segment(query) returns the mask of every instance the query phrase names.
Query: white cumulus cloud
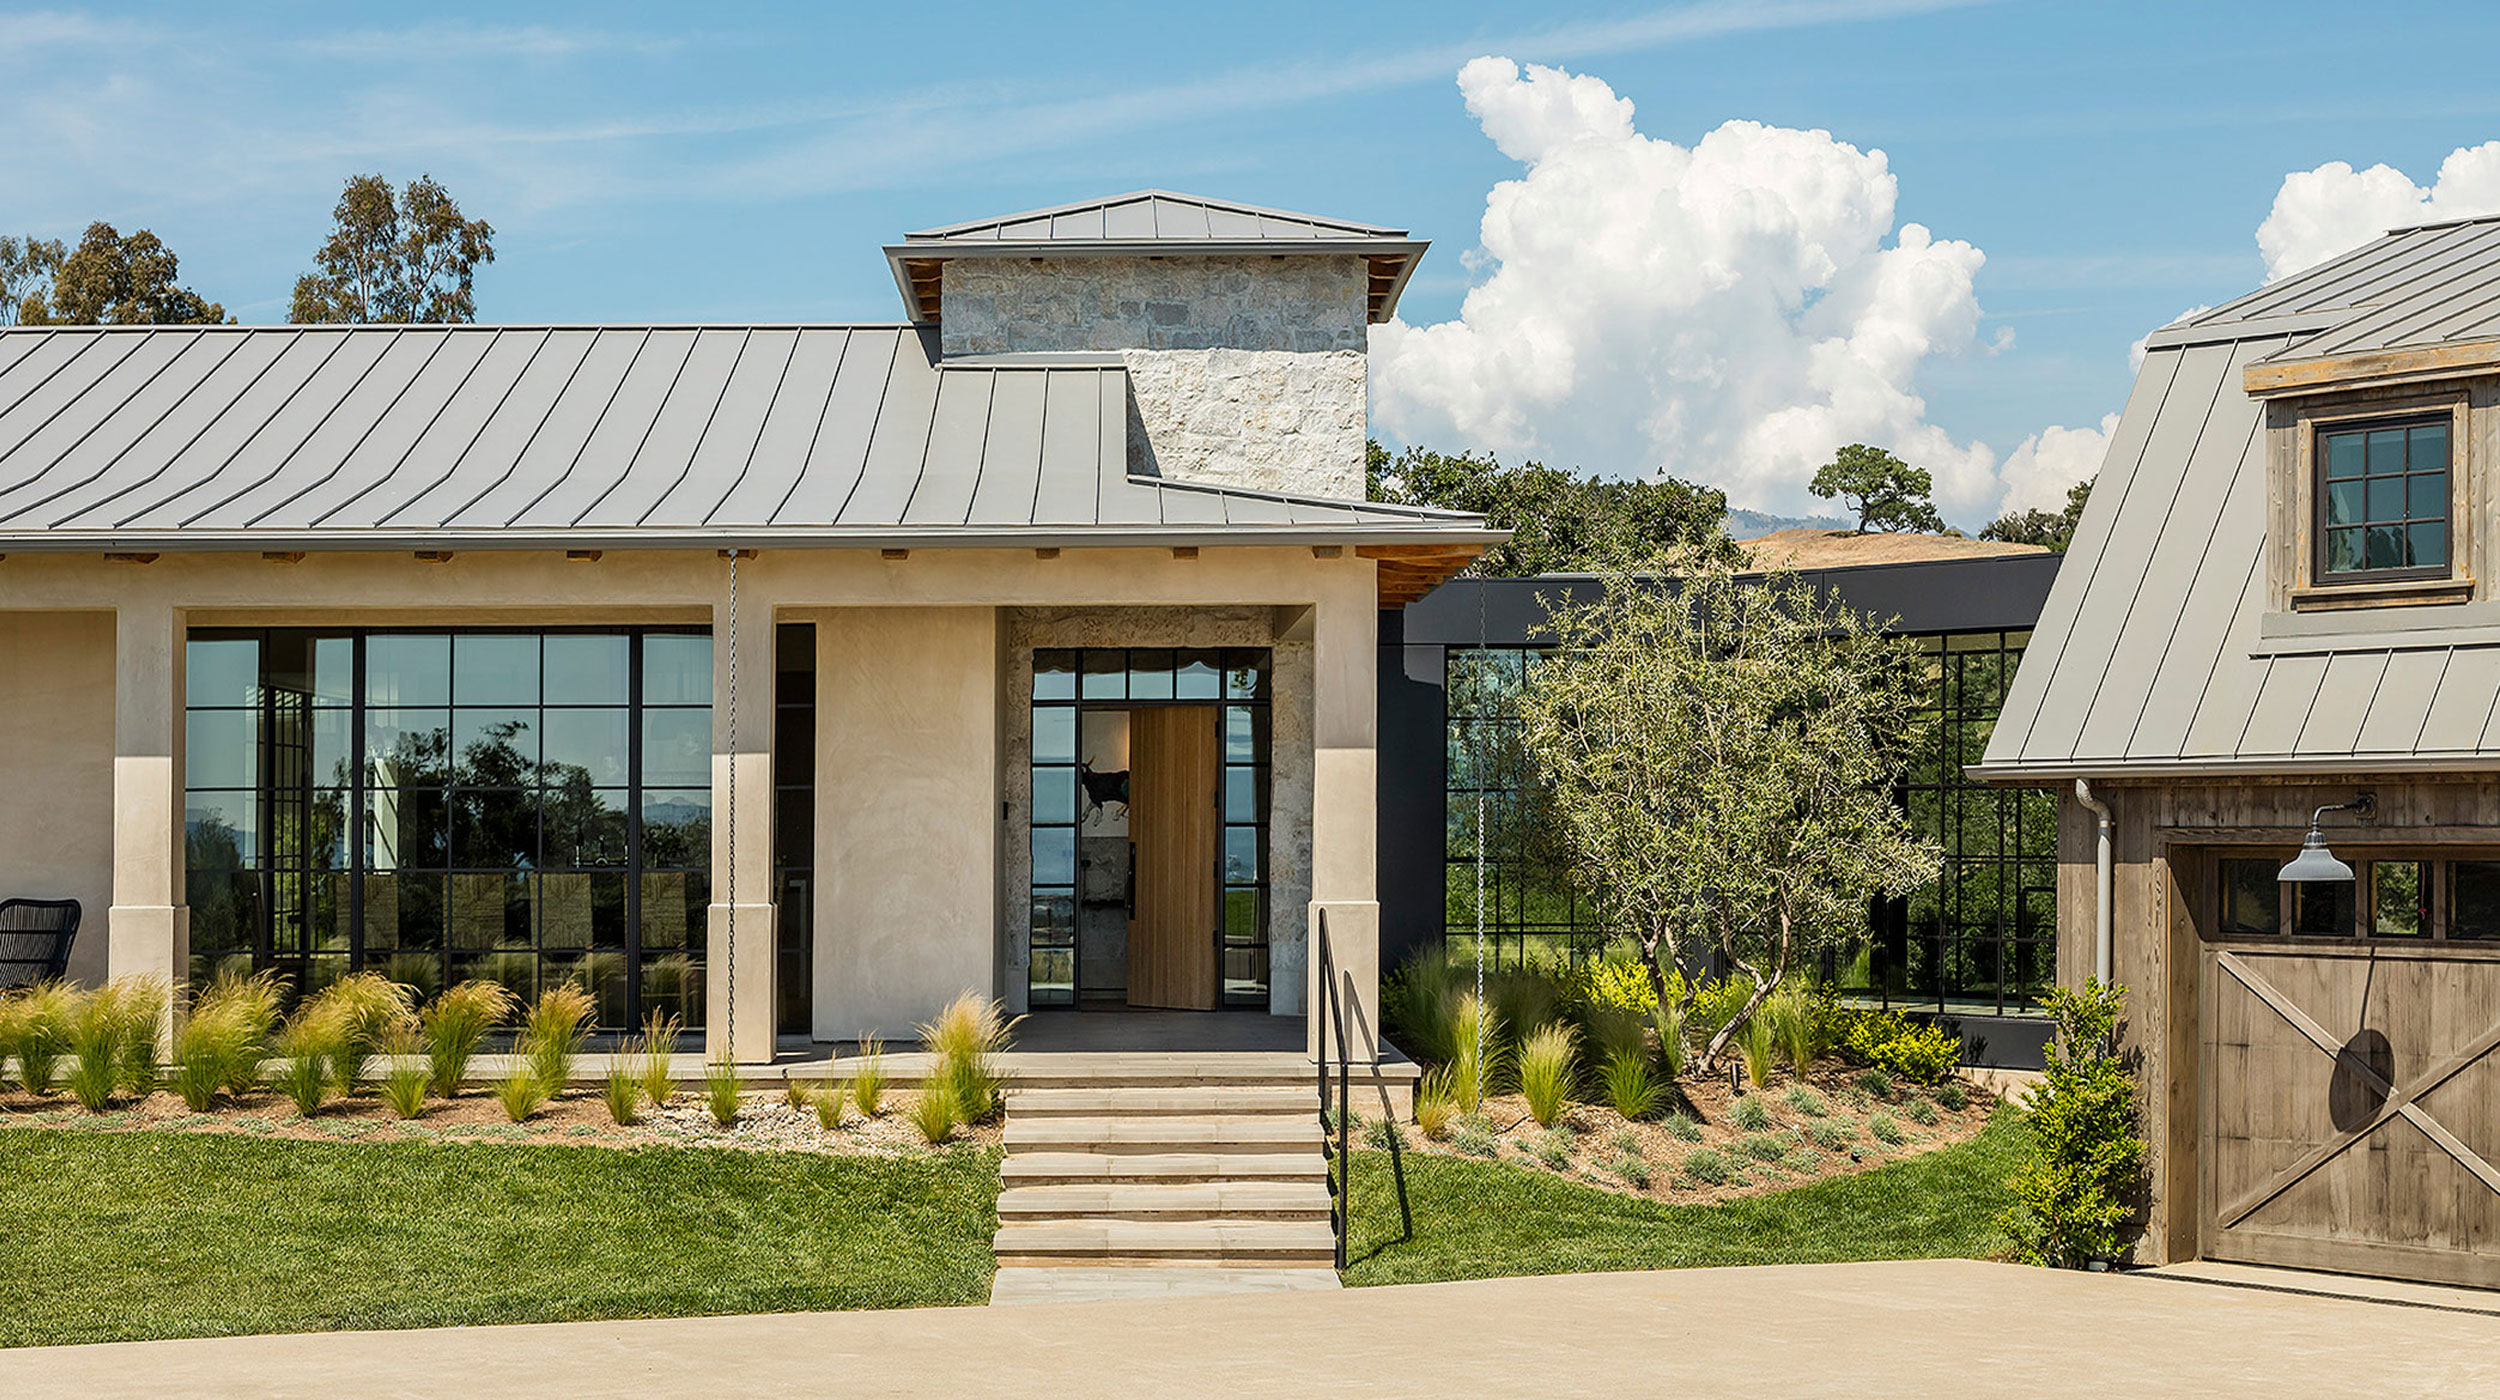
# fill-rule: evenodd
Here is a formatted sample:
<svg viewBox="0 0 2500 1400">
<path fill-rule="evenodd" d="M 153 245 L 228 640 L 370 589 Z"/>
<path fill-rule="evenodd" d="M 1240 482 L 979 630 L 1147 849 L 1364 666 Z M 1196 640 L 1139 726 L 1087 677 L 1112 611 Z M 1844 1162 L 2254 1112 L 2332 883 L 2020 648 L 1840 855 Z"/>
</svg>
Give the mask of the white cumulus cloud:
<svg viewBox="0 0 2500 1400">
<path fill-rule="evenodd" d="M 1999 474 L 2005 488 L 2000 510 L 2013 513 L 2031 509 L 2054 511 L 2064 508 L 2070 486 L 2096 476 L 2120 415 L 2113 413 L 2104 416 L 2097 427 L 2071 428 L 2053 425 L 2026 439 L 2007 458 Z"/>
<path fill-rule="evenodd" d="M 2348 162 L 2336 161 L 2286 175 L 2256 238 L 2270 282 L 2317 265 L 2380 236 L 2390 228 L 2500 212 L 2500 140 L 2454 150 L 2443 162 L 2429 187 L 2416 185 L 2405 173 L 2383 163 L 2356 171 Z"/>
<path fill-rule="evenodd" d="M 1973 279 L 1986 259 L 1980 249 L 1895 219 L 1898 185 L 1881 150 L 1863 151 L 1822 132 L 1729 120 L 1688 148 L 1636 130 L 1633 105 L 1595 77 L 1486 56 L 1465 64 L 1457 80 L 1468 109 L 1499 149 L 1526 171 L 1491 190 L 1481 225 L 1481 265 L 1492 269 L 1451 322 L 1377 327 L 1372 343 L 1375 416 L 1399 440 L 1486 449 L 1619 476 L 1665 473 L 1722 486 L 1736 505 L 1794 514 L 1829 508 L 1806 491 L 1814 469 L 1851 441 L 1879 445 L 1934 473 L 1938 505 L 1953 519 L 1987 519 L 2014 488 L 2028 498 L 2079 458 L 2081 429 L 2048 429 L 2023 447 L 2023 481 L 2000 480 L 1995 452 L 1929 422 L 1916 380 L 1923 363 L 1980 348 Z"/>
</svg>

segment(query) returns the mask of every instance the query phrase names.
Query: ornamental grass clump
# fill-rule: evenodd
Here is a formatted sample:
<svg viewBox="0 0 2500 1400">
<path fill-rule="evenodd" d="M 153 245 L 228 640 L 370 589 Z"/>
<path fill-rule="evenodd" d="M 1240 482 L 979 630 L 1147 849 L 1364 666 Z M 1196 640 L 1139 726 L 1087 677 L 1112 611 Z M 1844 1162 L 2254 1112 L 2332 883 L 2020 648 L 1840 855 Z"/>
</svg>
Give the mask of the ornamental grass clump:
<svg viewBox="0 0 2500 1400">
<path fill-rule="evenodd" d="M 1725 1155 L 1712 1148 L 1702 1147 L 1688 1153 L 1681 1164 L 1684 1174 L 1696 1182 L 1707 1185 L 1725 1184 L 1736 1178 L 1737 1173 L 1733 1165 Z"/>
<path fill-rule="evenodd" d="M 1560 1120 L 1569 1105 L 1577 1051 L 1577 1033 L 1567 1025 L 1556 1023 L 1542 1026 L 1527 1038 L 1519 1051 L 1519 1075 L 1521 1091 L 1538 1126 L 1550 1128 Z"/>
<path fill-rule="evenodd" d="M 1829 1106 L 1814 1090 L 1802 1084 L 1792 1086 L 1783 1096 L 1783 1101 L 1791 1111 L 1808 1118 L 1822 1118 L 1829 1114 Z"/>
<path fill-rule="evenodd" d="M 381 1044 L 386 1063 L 378 1082 L 379 1097 L 390 1113 L 401 1121 L 412 1121 L 422 1116 L 427 1106 L 430 1068 L 421 1037 L 413 1027 L 403 1027 Z"/>
<path fill-rule="evenodd" d="M 446 1099 L 455 1098 L 467 1076 L 468 1068 L 488 1032 L 512 1016 L 518 1001 L 500 982 L 471 980 L 450 987 L 425 1008 L 422 1019 L 432 1095 Z"/>
<path fill-rule="evenodd" d="M 907 1114 L 910 1123 L 930 1145 L 942 1143 L 952 1135 L 960 1119 L 960 1111 L 952 1086 L 942 1079 L 932 1078 L 915 1097 Z"/>
<path fill-rule="evenodd" d="M 808 1082 L 792 1075 L 783 1081 L 783 1094 L 785 1106 L 795 1112 L 804 1113 L 809 1112 L 814 1096 L 814 1092 Z"/>
<path fill-rule="evenodd" d="M 1014 1022 L 1005 1019 L 997 1001 L 968 990 L 943 1008 L 932 1021 L 916 1027 L 924 1046 L 935 1058 L 930 1080 L 946 1089 L 953 1111 L 965 1122 L 983 1121 L 999 1110 L 1004 1077 L 997 1067 L 996 1055 L 1007 1047 Z"/>
<path fill-rule="evenodd" d="M 717 1126 L 726 1129 L 734 1125 L 742 1103 L 741 1086 L 734 1061 L 723 1058 L 708 1061 L 705 1072 L 705 1104 Z"/>
<path fill-rule="evenodd" d="M 93 1113 L 103 1111 L 116 1097 L 125 1094 L 143 1097 L 155 1088 L 159 1075 L 158 1035 L 168 1002 L 165 983 L 154 978 L 124 977 L 78 997 L 68 1010 L 66 1044 L 76 1061 L 68 1076 L 69 1089 L 81 1105 Z"/>
<path fill-rule="evenodd" d="M 1701 1124 L 1689 1114 L 1679 1111 L 1663 1119 L 1663 1126 L 1670 1136 L 1686 1142 L 1699 1142 L 1703 1136 Z"/>
<path fill-rule="evenodd" d="M 20 1086 L 37 1097 L 47 1097 L 58 1089 L 60 1059 L 67 1053 L 69 1013 L 80 995 L 64 983 L 50 980 L 0 998 L 0 1059 L 15 1058 Z"/>
<path fill-rule="evenodd" d="M 559 1098 L 574 1077 L 581 1045 L 587 1037 L 596 1005 L 590 994 L 577 984 L 566 982 L 543 992 L 524 1014 L 522 1035 L 516 1048 L 548 1095 Z"/>
<path fill-rule="evenodd" d="M 1775 1070 L 1777 1045 L 1773 1030 L 1764 1016 L 1757 1012 L 1736 1029 L 1733 1037 L 1743 1056 L 1748 1081 L 1756 1088 L 1767 1088 Z"/>
<path fill-rule="evenodd" d="M 495 1097 L 511 1122 L 523 1123 L 539 1110 L 548 1100 L 547 1086 L 525 1059 L 514 1063 L 507 1075 L 495 1085 Z"/>
<path fill-rule="evenodd" d="M 1744 1156 L 1764 1162 L 1776 1162 L 1786 1155 L 1790 1147 L 1789 1143 L 1769 1134 L 1751 1134 L 1734 1143 L 1735 1150 Z"/>
<path fill-rule="evenodd" d="M 1442 1065 L 1426 1072 L 1418 1084 L 1415 1102 L 1415 1116 L 1418 1128 L 1428 1139 L 1440 1140 L 1445 1138 L 1458 1114 L 1458 1107 L 1448 1068 Z"/>
<path fill-rule="evenodd" d="M 1858 1140 L 1858 1132 L 1855 1126 L 1842 1119 L 1829 1118 L 1813 1123 L 1810 1133 L 1815 1143 L 1829 1152 L 1846 1152 Z"/>
<path fill-rule="evenodd" d="M 679 1022 L 673 1017 L 654 1010 L 649 1016 L 634 1051 L 638 1085 L 643 1096 L 655 1109 L 672 1099 L 677 1087 L 671 1066 L 680 1032 Z"/>
<path fill-rule="evenodd" d="M 1599 1076 L 1610 1104 L 1619 1115 L 1629 1120 L 1644 1119 L 1656 1113 L 1666 1100 L 1668 1088 L 1653 1075 L 1647 1056 L 1636 1050 L 1618 1048 L 1607 1057 Z"/>
<path fill-rule="evenodd" d="M 252 977 L 221 975 L 196 997 L 174 1040 L 173 1089 L 194 1112 L 207 1113 L 220 1093 L 237 1098 L 257 1085 L 262 1060 L 282 996 L 273 973 L 265 973 Z"/>
<path fill-rule="evenodd" d="M 829 1133 L 836 1132 L 842 1127 L 850 1101 L 850 1085 L 846 1082 L 837 1082 L 829 1085 L 825 1091 L 814 1096 L 812 1108 L 821 1129 Z"/>
<path fill-rule="evenodd" d="M 1940 1119 L 1936 1106 L 1928 1100 L 1922 1098 L 1912 1100 L 1903 1107 L 1902 1114 L 1914 1123 L 1924 1126 L 1935 1124 Z"/>
<path fill-rule="evenodd" d="M 1968 1090 L 1958 1081 L 1949 1079 L 1934 1086 L 1931 1092 L 1936 1103 L 1947 1111 L 1960 1112 L 1967 1106 L 1969 1099 Z"/>
<path fill-rule="evenodd" d="M 1746 1131 L 1758 1132 L 1770 1128 L 1772 1120 L 1767 1106 L 1758 1095 L 1748 1095 L 1736 1100 L 1729 1110 L 1729 1120 L 1733 1126 Z"/>
<path fill-rule="evenodd" d="M 1901 1145 L 1907 1138 L 1897 1119 L 1886 1113 L 1876 1113 L 1867 1123 L 1868 1130 L 1876 1139 L 1885 1144 L 1895 1146 Z"/>
<path fill-rule="evenodd" d="M 1459 997 L 1454 1015 L 1452 1054 L 1448 1064 L 1458 1107 L 1467 1114 L 1481 1112 L 1483 1095 L 1493 1089 L 1504 1062 L 1502 1050 L 1503 1024 L 1486 1003 L 1471 992 Z"/>
<path fill-rule="evenodd" d="M 620 1056 L 613 1059 L 607 1070 L 603 1084 L 603 1100 L 613 1122 L 618 1126 L 630 1126 L 640 1121 L 641 1086 L 634 1068 L 626 1058 Z"/>
<path fill-rule="evenodd" d="M 306 1003 L 335 1018 L 340 1037 L 334 1049 L 333 1080 L 340 1094 L 353 1095 L 364 1085 L 367 1061 L 381 1045 L 418 1024 L 411 1008 L 412 990 L 374 971 L 346 976 L 315 993 Z"/>
<path fill-rule="evenodd" d="M 307 1000 L 277 1033 L 273 1046 L 280 1063 L 269 1079 L 304 1118 L 317 1114 L 336 1084 L 335 1065 L 348 1051 L 345 1047 L 350 1037 L 342 1006 Z"/>
<path fill-rule="evenodd" d="M 1767 1029 L 1777 1054 L 1797 1080 L 1804 1080 L 1825 1048 L 1822 1027 L 1824 1018 L 1814 993 L 1799 983 L 1789 982 L 1780 987 L 1764 1004 L 1758 1015 L 1767 1021 Z"/>
<path fill-rule="evenodd" d="M 849 1082 L 852 1103 L 864 1119 L 874 1119 L 882 1113 L 889 1080 L 884 1064 L 882 1043 L 874 1037 L 864 1037 L 859 1044 L 860 1056 Z"/>
</svg>

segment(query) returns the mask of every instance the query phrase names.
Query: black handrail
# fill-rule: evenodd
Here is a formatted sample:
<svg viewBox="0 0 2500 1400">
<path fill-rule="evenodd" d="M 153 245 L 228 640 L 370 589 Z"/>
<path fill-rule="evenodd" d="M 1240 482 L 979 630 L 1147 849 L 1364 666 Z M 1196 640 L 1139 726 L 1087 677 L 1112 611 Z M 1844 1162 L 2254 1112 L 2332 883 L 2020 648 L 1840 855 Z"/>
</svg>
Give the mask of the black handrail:
<svg viewBox="0 0 2500 1400">
<path fill-rule="evenodd" d="M 1349 973 L 1340 983 L 1324 908 L 1317 919 L 1318 1003 L 1313 1009 L 1326 1023 L 1316 1038 L 1320 1119 L 1324 1130 L 1331 1126 L 1328 1044 L 1332 1033 L 1337 1045 L 1337 1093 L 1333 1119 L 1335 1156 L 1330 1174 L 1331 1216 L 1335 1234 L 1335 1267 L 1341 1271 L 1347 1266 L 1351 1219 L 1350 1141 L 1351 1127 L 1350 1096 L 1351 1059 L 1348 1014 L 1352 978 Z M 1402 1240 L 1412 1240 L 1413 1226 L 1402 1162 L 1402 1131 L 1391 1116 L 1387 1138 L 1402 1222 Z"/>
</svg>

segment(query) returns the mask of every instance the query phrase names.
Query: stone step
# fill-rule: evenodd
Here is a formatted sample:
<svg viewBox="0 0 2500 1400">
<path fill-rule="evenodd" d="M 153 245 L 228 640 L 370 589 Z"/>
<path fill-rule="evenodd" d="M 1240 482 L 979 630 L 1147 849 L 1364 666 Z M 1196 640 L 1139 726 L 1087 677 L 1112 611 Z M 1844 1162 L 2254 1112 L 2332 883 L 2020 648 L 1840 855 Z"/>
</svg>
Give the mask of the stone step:
<svg viewBox="0 0 2500 1400">
<path fill-rule="evenodd" d="M 1315 1116 L 1306 1120 L 1283 1117 L 1230 1120 L 1194 1118 L 1019 1118 L 1010 1113 L 1002 1136 L 1008 1154 L 1030 1151 L 1077 1152 L 1108 1154 L 1195 1152 L 1237 1155 L 1268 1153 L 1319 1153 L 1323 1135 Z"/>
<path fill-rule="evenodd" d="M 1160 1117 L 1181 1116 L 1218 1118 L 1297 1114 L 1317 1118 L 1317 1092 L 1311 1085 L 1212 1085 L 1197 1087 L 1165 1087 L 1026 1089 L 1011 1090 L 1006 1099 L 1009 1115 L 1027 1118 L 1100 1117 Z"/>
<path fill-rule="evenodd" d="M 1328 1162 L 1316 1152 L 1219 1153 L 1215 1152 L 1130 1152 L 1115 1154 L 1069 1151 L 1030 1151 L 1008 1156 L 1001 1165 L 1002 1180 L 1007 1188 L 1061 1184 L 1245 1182 L 1319 1182 L 1324 1187 L 1329 1175 Z"/>
<path fill-rule="evenodd" d="M 1170 1298 L 1338 1289 L 1343 1286 L 1333 1271 L 1326 1269 L 1174 1264 L 1155 1267 L 1109 1267 L 1007 1268 L 994 1273 L 992 1305 L 1096 1301 L 1115 1299 Z"/>
<path fill-rule="evenodd" d="M 1000 1268 L 1118 1263 L 1122 1266 L 1149 1267 L 1167 1264 L 1239 1263 L 1265 1266 L 1334 1269 L 1335 1234 L 1327 1222 L 1210 1220 L 1169 1222 L 1108 1219 L 1003 1223 L 995 1233 L 994 1248 Z"/>
<path fill-rule="evenodd" d="M 1332 1204 L 1325 1184 L 1319 1181 L 1274 1182 L 1231 1180 L 1162 1184 L 1093 1182 L 1009 1187 L 998 1197 L 997 1212 L 1000 1221 L 1088 1219 L 1158 1220 L 1287 1220 L 1328 1222 Z"/>
</svg>

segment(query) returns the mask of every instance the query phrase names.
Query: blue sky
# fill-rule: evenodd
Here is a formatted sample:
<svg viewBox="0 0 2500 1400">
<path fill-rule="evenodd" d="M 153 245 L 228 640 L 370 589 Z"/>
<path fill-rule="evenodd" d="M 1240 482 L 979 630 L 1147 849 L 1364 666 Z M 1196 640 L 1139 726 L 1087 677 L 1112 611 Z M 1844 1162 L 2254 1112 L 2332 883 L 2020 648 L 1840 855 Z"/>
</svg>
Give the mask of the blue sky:
<svg viewBox="0 0 2500 1400">
<path fill-rule="evenodd" d="M 2426 185 L 2448 152 L 2500 135 L 2499 10 L 2433 7 L 2289 4 L 1851 4 L 1524 6 L 1437 0 L 1432 4 L 577 6 L 0 7 L 0 231 L 72 238 L 92 218 L 152 228 L 178 250 L 186 281 L 249 320 L 282 320 L 288 284 L 309 263 L 344 175 L 433 173 L 498 230 L 499 261 L 479 279 L 483 320 L 892 319 L 898 304 L 877 245 L 911 228 L 1151 184 L 1405 226 L 1436 242 L 1403 307 L 1408 322 L 1445 322 L 1492 266 L 1469 256 L 1490 188 L 1521 175 L 1462 102 L 1455 74 L 1478 54 L 1564 67 L 1635 103 L 1640 134 L 1687 147 L 1730 118 L 1811 130 L 1888 157 L 1899 217 L 1979 248 L 1977 349 L 1926 357 L 1915 370 L 1927 423 L 2000 456 L 2048 425 L 2090 425 L 2124 402 L 2130 342 L 2182 310 L 2252 289 L 2266 272 L 2253 237 L 2287 174 L 2334 160 L 2392 164 Z"/>
</svg>

